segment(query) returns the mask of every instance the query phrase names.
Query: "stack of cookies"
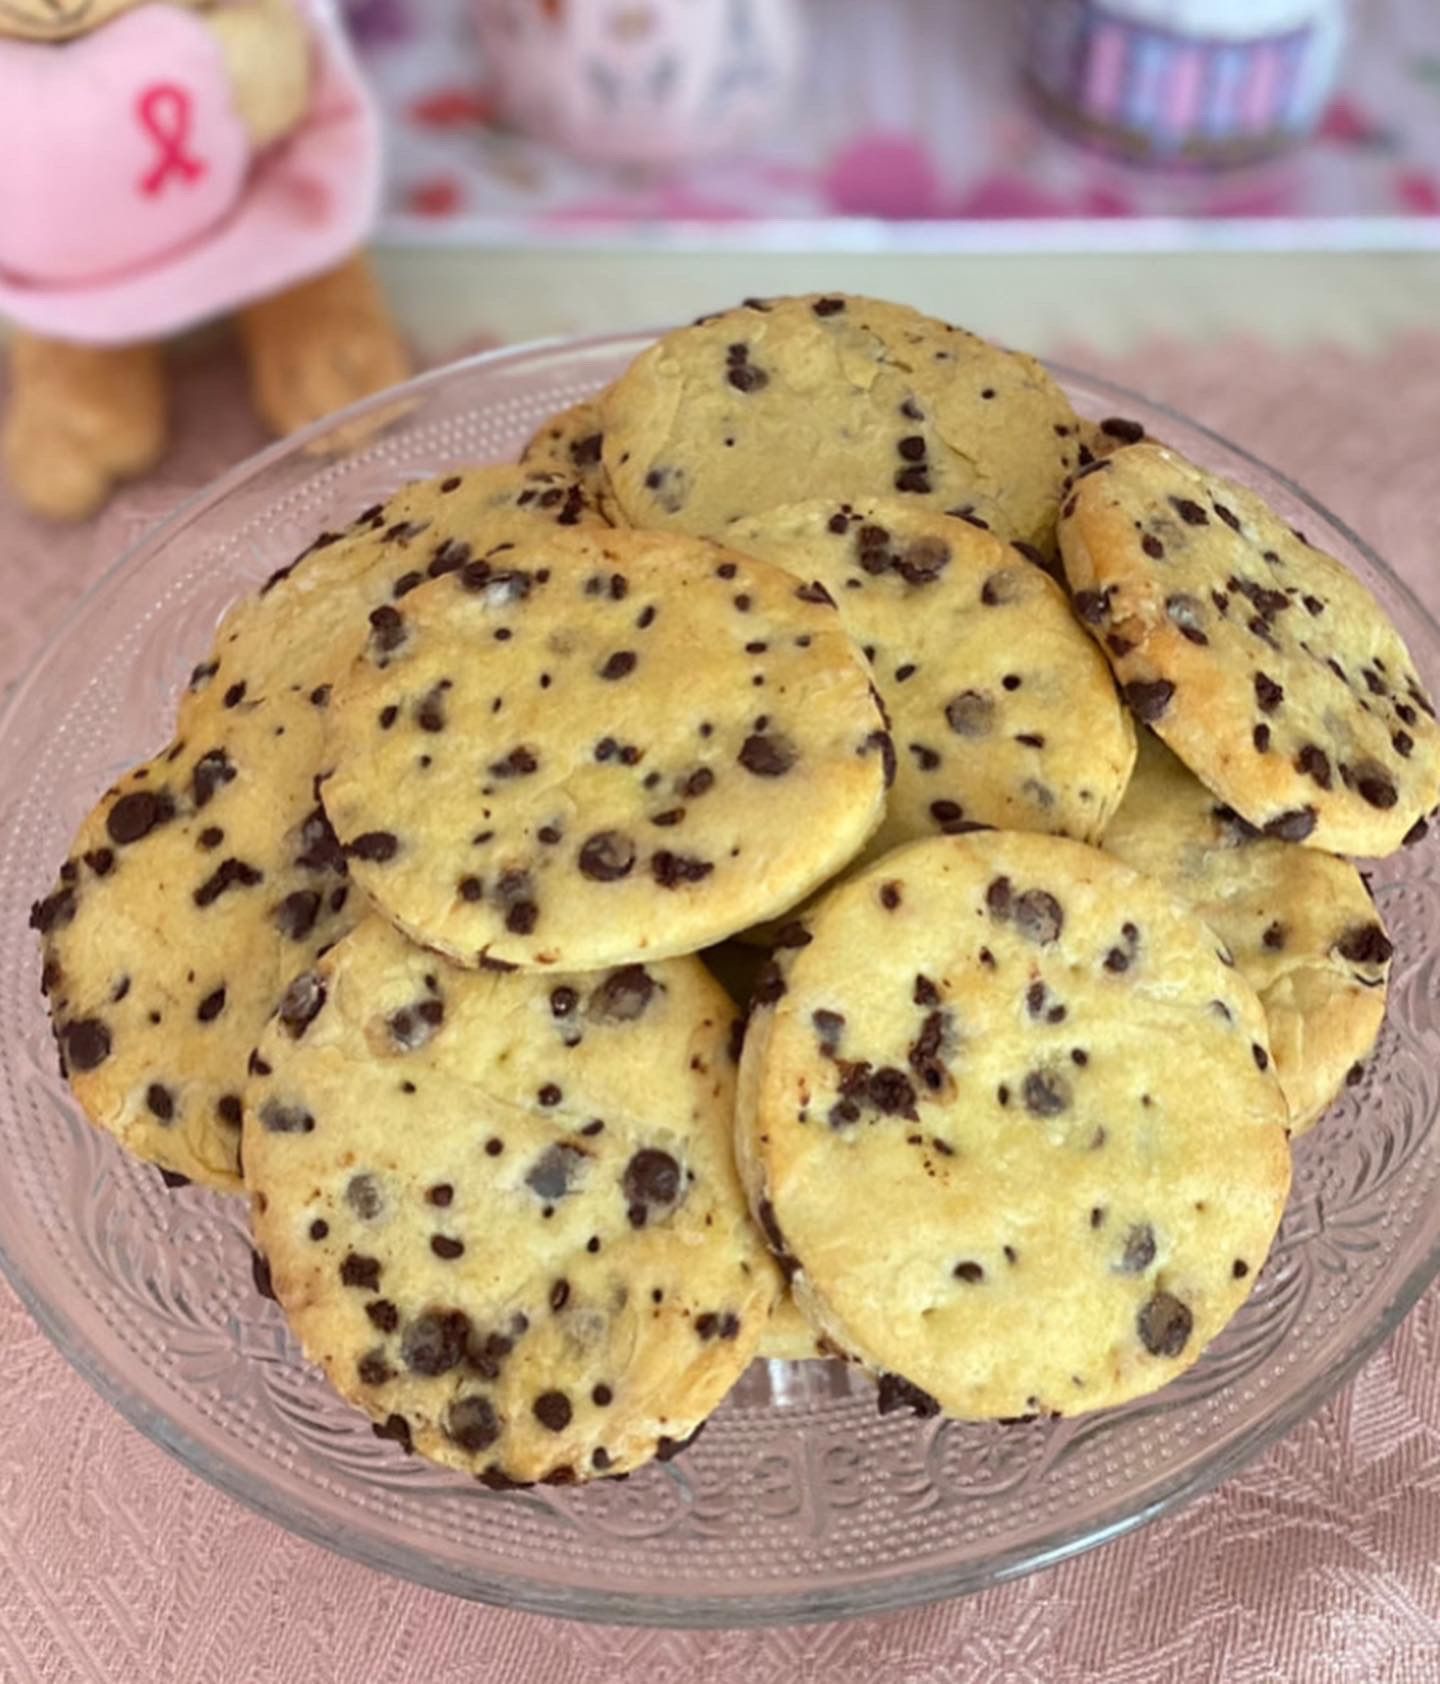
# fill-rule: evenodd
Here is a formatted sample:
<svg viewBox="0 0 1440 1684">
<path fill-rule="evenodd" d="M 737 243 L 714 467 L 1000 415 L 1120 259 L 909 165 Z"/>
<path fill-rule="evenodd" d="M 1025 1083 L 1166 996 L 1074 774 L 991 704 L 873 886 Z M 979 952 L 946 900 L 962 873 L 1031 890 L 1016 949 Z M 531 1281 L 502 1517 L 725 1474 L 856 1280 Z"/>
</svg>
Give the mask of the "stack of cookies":
<svg viewBox="0 0 1440 1684">
<path fill-rule="evenodd" d="M 1082 421 L 1040 364 L 894 304 L 817 295 L 749 303 L 661 339 L 604 393 L 547 423 L 516 467 L 482 467 L 409 487 L 313 545 L 225 618 L 181 701 L 173 742 L 103 795 L 33 917 L 63 1070 L 87 1115 L 168 1177 L 249 1195 L 258 1267 L 309 1354 L 384 1436 L 498 1487 L 614 1476 L 684 1448 L 754 1355 L 842 1357 L 876 1376 L 880 1406 L 984 1420 L 1094 1410 L 1154 1390 L 1194 1362 L 1247 1296 L 1271 1246 L 1290 1183 L 1289 1139 L 1321 1116 L 1378 1035 L 1392 946 L 1348 854 L 1384 854 L 1420 836 L 1440 794 L 1440 729 L 1405 647 L 1365 588 L 1243 488 L 1212 477 L 1121 421 Z"/>
</svg>

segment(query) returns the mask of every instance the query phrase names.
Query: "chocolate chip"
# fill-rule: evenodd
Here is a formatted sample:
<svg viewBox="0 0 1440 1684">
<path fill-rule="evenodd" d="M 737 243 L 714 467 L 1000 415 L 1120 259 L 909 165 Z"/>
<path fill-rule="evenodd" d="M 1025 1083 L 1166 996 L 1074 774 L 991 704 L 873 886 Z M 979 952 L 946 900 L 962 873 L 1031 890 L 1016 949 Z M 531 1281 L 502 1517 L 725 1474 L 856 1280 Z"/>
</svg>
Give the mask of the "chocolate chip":
<svg viewBox="0 0 1440 1684">
<path fill-rule="evenodd" d="M 788 738 L 777 734 L 754 733 L 747 737 L 737 757 L 740 764 L 755 776 L 776 777 L 786 774 L 793 766 L 799 754 Z"/>
<path fill-rule="evenodd" d="M 1153 1230 L 1148 1223 L 1132 1226 L 1127 1234 L 1123 1253 L 1118 1268 L 1125 1273 L 1142 1273 L 1154 1260 L 1157 1248 Z"/>
<path fill-rule="evenodd" d="M 1356 787 L 1362 799 L 1375 808 L 1385 810 L 1395 806 L 1398 799 L 1398 792 L 1394 781 L 1382 770 L 1362 769 L 1356 775 Z"/>
<path fill-rule="evenodd" d="M 668 1153 L 655 1148 L 643 1148 L 631 1157 L 623 1173 L 621 1185 L 627 1202 L 627 1212 L 631 1227 L 645 1227 L 652 1210 L 663 1210 L 673 1205 L 679 1196 L 681 1185 L 681 1165 Z"/>
<path fill-rule="evenodd" d="M 399 1324 L 399 1312 L 394 1303 L 385 1299 L 376 1299 L 365 1305 L 365 1312 L 372 1325 L 382 1332 L 394 1332 Z M 328 1233 L 328 1225 L 321 1220 L 311 1224 L 311 1239 L 323 1239 Z M 314 1231 L 318 1228 L 322 1231 L 318 1234 Z"/>
<path fill-rule="evenodd" d="M 405 623 L 403 615 L 391 605 L 383 605 L 370 612 L 371 641 L 378 654 L 388 654 L 397 649 L 405 640 Z"/>
<path fill-rule="evenodd" d="M 197 760 L 192 770 L 191 779 L 192 798 L 196 809 L 204 809 L 218 789 L 235 778 L 236 770 L 225 750 L 221 748 L 209 751 Z"/>
<path fill-rule="evenodd" d="M 110 1030 L 99 1018 L 73 1019 L 60 1030 L 61 1045 L 67 1070 L 72 1073 L 89 1071 L 99 1066 L 110 1054 L 112 1043 Z"/>
<path fill-rule="evenodd" d="M 1141 1343 L 1150 1354 L 1162 1357 L 1177 1357 L 1187 1343 L 1193 1327 L 1193 1317 L 1188 1307 L 1171 1293 L 1158 1290 L 1137 1313 L 1136 1326 Z"/>
<path fill-rule="evenodd" d="M 443 1260 L 453 1260 L 461 1256 L 465 1249 L 463 1242 L 449 1236 L 437 1234 L 431 1237 L 430 1244 L 432 1252 Z"/>
<path fill-rule="evenodd" d="M 380 1215 L 384 1207 L 384 1200 L 378 1182 L 373 1174 L 363 1172 L 351 1176 L 346 1185 L 344 1196 L 347 1204 L 357 1217 L 363 1220 L 372 1221 Z"/>
<path fill-rule="evenodd" d="M 318 892 L 309 890 L 293 892 L 286 896 L 275 909 L 274 920 L 281 933 L 291 940 L 300 941 L 310 934 L 319 914 L 322 898 Z"/>
<path fill-rule="evenodd" d="M 545 1428 L 554 1433 L 561 1433 L 569 1424 L 572 1417 L 572 1408 L 567 1395 L 559 1391 L 549 1391 L 539 1395 L 532 1405 L 534 1415 Z"/>
<path fill-rule="evenodd" d="M 1306 744 L 1300 749 L 1295 762 L 1297 770 L 1311 778 L 1321 789 L 1328 790 L 1332 787 L 1331 765 L 1328 757 L 1318 745 Z"/>
<path fill-rule="evenodd" d="M 659 986 L 641 964 L 631 964 L 615 970 L 591 992 L 587 1007 L 587 1015 L 600 1021 L 613 1022 L 632 1022 L 643 1014 Z"/>
<path fill-rule="evenodd" d="M 845 299 L 840 297 L 826 296 L 813 301 L 811 308 L 816 317 L 826 318 L 842 312 L 846 309 Z"/>
<path fill-rule="evenodd" d="M 233 887 L 254 887 L 263 880 L 263 872 L 238 858 L 231 857 L 224 860 L 212 875 L 193 891 L 192 898 L 196 906 L 203 908 L 212 904 Z"/>
<path fill-rule="evenodd" d="M 29 927 L 43 935 L 68 926 L 73 920 L 77 904 L 73 887 L 65 886 L 48 897 L 33 904 L 30 912 Z"/>
<path fill-rule="evenodd" d="M 286 1104 L 272 1098 L 265 1101 L 260 1108 L 259 1115 L 261 1123 L 267 1131 L 277 1133 L 311 1133 L 316 1125 L 313 1115 L 300 1105 Z"/>
<path fill-rule="evenodd" d="M 919 587 L 936 581 L 950 561 L 951 548 L 941 540 L 933 537 L 921 537 L 911 540 L 902 556 L 891 560 L 892 570 L 909 585 Z"/>
<path fill-rule="evenodd" d="M 1139 422 L 1120 417 L 1110 417 L 1099 422 L 1101 432 L 1127 445 L 1139 442 L 1145 438 L 1145 429 Z"/>
<path fill-rule="evenodd" d="M 195 1013 L 199 1022 L 211 1022 L 223 1012 L 225 1006 L 227 991 L 224 984 L 202 998 Z"/>
<path fill-rule="evenodd" d="M 378 1289 L 382 1265 L 377 1258 L 348 1251 L 340 1266 L 340 1279 L 344 1285 L 373 1291 Z"/>
<path fill-rule="evenodd" d="M 1010 879 L 1004 875 L 995 879 L 987 886 L 985 898 L 987 909 L 993 917 L 1002 920 L 1008 919 L 1011 914 L 1013 899 L 1013 889 Z"/>
<path fill-rule="evenodd" d="M 663 888 L 674 889 L 682 884 L 699 882 L 714 871 L 713 863 L 691 856 L 677 854 L 667 850 L 660 850 L 651 858 L 651 874 L 656 883 Z"/>
<path fill-rule="evenodd" d="M 500 1421 L 490 1400 L 481 1396 L 472 1395 L 457 1399 L 450 1406 L 446 1414 L 445 1431 L 450 1440 L 463 1450 L 473 1453 L 488 1449 L 500 1437 Z"/>
<path fill-rule="evenodd" d="M 1252 1055 L 1259 1070 L 1264 1071 L 1268 1069 L 1270 1061 L 1268 1051 L 1258 1043 L 1252 1043 Z"/>
<path fill-rule="evenodd" d="M 240 1128 L 243 1118 L 243 1109 L 241 1099 L 235 1094 L 227 1094 L 219 1097 L 216 1103 L 216 1110 L 220 1120 L 230 1127 Z"/>
<path fill-rule="evenodd" d="M 903 492 L 923 495 L 931 493 L 932 487 L 926 466 L 922 465 L 907 466 L 896 473 L 893 483 L 896 490 Z"/>
<path fill-rule="evenodd" d="M 387 831 L 375 831 L 362 834 L 343 846 L 345 854 L 371 863 L 384 863 L 393 859 L 399 851 L 399 842 L 395 835 Z"/>
<path fill-rule="evenodd" d="M 1027 1111 L 1038 1117 L 1048 1117 L 1061 1114 L 1070 1107 L 1070 1093 L 1068 1085 L 1063 1077 L 1053 1072 L 1037 1070 L 1028 1073 L 1024 1079 L 1022 1094 Z"/>
<path fill-rule="evenodd" d="M 1108 618 L 1110 610 L 1108 591 L 1082 590 L 1075 593 L 1072 604 L 1080 618 L 1086 623 L 1092 625 L 1099 625 Z"/>
<path fill-rule="evenodd" d="M 1254 728 L 1252 734 L 1252 741 L 1257 752 L 1264 753 L 1268 752 L 1271 744 L 1271 729 L 1267 724 L 1259 723 Z"/>
<path fill-rule="evenodd" d="M 969 1284 L 981 1284 L 985 1278 L 985 1272 L 983 1267 L 979 1262 L 968 1260 L 955 1263 L 952 1272 L 953 1277 Z"/>
<path fill-rule="evenodd" d="M 869 1076 L 864 1095 L 871 1106 L 884 1115 L 898 1116 L 916 1121 L 915 1091 L 910 1079 L 901 1071 L 892 1067 L 883 1067 Z"/>
<path fill-rule="evenodd" d="M 1317 818 L 1316 809 L 1308 807 L 1289 810 L 1268 821 L 1263 827 L 1263 833 L 1272 838 L 1292 842 L 1301 842 L 1313 832 Z"/>
<path fill-rule="evenodd" d="M 1368 924 L 1354 926 L 1344 932 L 1336 945 L 1341 956 L 1352 963 L 1374 965 L 1388 964 L 1393 955 L 1393 945 L 1377 921 Z"/>
<path fill-rule="evenodd" d="M 174 1118 L 174 1100 L 169 1090 L 160 1083 L 151 1083 L 147 1088 L 145 1097 L 147 1109 L 161 1122 L 168 1123 Z"/>
<path fill-rule="evenodd" d="M 553 1203 L 573 1192 L 588 1156 L 580 1149 L 561 1141 L 548 1147 L 535 1161 L 525 1176 L 526 1185 L 544 1202 Z"/>
<path fill-rule="evenodd" d="M 628 676 L 636 667 L 639 657 L 632 651 L 616 651 L 609 656 L 599 670 L 598 676 L 605 680 L 616 681 Z"/>
<path fill-rule="evenodd" d="M 812 1012 L 811 1020 L 820 1042 L 822 1052 L 828 1055 L 833 1055 L 842 1039 L 846 1021 L 843 1014 L 824 1008 L 819 1008 Z"/>
<path fill-rule="evenodd" d="M 578 858 L 579 870 L 585 877 L 598 882 L 616 881 L 629 875 L 636 861 L 636 849 L 632 839 L 615 829 L 592 834 L 581 847 Z"/>
<path fill-rule="evenodd" d="M 407 1326 L 401 1341 L 401 1356 L 411 1371 L 429 1377 L 435 1377 L 453 1370 L 464 1358 L 471 1331 L 470 1319 L 460 1310 L 436 1310 L 425 1311 Z"/>
<path fill-rule="evenodd" d="M 1041 945 L 1047 945 L 1059 939 L 1064 923 L 1063 909 L 1055 897 L 1044 890 L 1027 890 L 1013 901 L 1013 915 L 1018 929 L 1029 939 Z"/>
<path fill-rule="evenodd" d="M 519 745 L 511 750 L 505 757 L 489 765 L 488 772 L 497 778 L 506 779 L 531 775 L 539 769 L 539 759 L 530 748 L 524 745 Z"/>
<path fill-rule="evenodd" d="M 1153 723 L 1164 715 L 1175 693 L 1175 685 L 1170 681 L 1162 679 L 1154 681 L 1133 681 L 1123 686 L 1123 694 L 1128 704 L 1137 717 L 1146 723 Z"/>
<path fill-rule="evenodd" d="M 745 363 L 736 363 L 727 370 L 727 378 L 732 387 L 746 395 L 762 389 L 769 384 L 769 376 L 761 369 Z"/>
<path fill-rule="evenodd" d="M 460 571 L 471 561 L 473 552 L 469 543 L 452 537 L 444 540 L 435 548 L 426 569 L 427 575 L 432 579 Z"/>
<path fill-rule="evenodd" d="M 944 710 L 947 723 L 958 736 L 973 738 L 983 736 L 991 732 L 994 726 L 995 706 L 993 698 L 979 691 L 967 690 L 951 698 Z"/>
<path fill-rule="evenodd" d="M 1205 616 L 1203 604 L 1196 597 L 1183 593 L 1176 593 L 1166 598 L 1166 613 L 1186 639 L 1197 646 L 1208 646 L 1209 639 L 1203 628 Z"/>
<path fill-rule="evenodd" d="M 990 573 L 981 586 L 980 601 L 984 606 L 1002 606 L 1018 601 L 1023 593 L 1025 570 L 1012 567 L 1008 567 Z"/>
<path fill-rule="evenodd" d="M 1208 516 L 1203 507 L 1191 499 L 1171 496 L 1169 500 L 1176 512 L 1186 524 L 1197 526 L 1209 524 Z"/>
<path fill-rule="evenodd" d="M 111 841 L 120 846 L 132 844 L 142 839 L 158 826 L 171 820 L 176 815 L 173 799 L 165 792 L 138 790 L 124 795 L 110 809 L 106 819 L 106 830 Z"/>
<path fill-rule="evenodd" d="M 301 1038 L 325 1004 L 327 996 L 326 985 L 316 972 L 306 972 L 295 978 L 282 998 L 277 1013 L 279 1022 L 293 1039 Z"/>
</svg>

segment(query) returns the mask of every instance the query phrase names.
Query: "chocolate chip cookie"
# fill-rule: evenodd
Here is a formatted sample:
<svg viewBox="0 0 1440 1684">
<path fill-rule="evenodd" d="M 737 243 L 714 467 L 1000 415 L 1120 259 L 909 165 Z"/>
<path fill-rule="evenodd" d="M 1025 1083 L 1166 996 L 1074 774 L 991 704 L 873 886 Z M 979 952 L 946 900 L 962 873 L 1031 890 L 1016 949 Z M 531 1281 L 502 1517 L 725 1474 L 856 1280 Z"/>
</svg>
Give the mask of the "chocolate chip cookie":
<svg viewBox="0 0 1440 1684">
<path fill-rule="evenodd" d="M 1077 613 L 1106 652 L 1130 706 L 1216 795 L 1269 837 L 1342 853 L 1386 855 L 1423 829 L 1424 816 L 1440 802 L 1440 727 L 1409 653 L 1379 603 L 1338 561 L 1312 547 L 1250 490 L 1204 471 L 1164 447 L 1139 443 L 1098 461 L 1080 479 L 1063 507 L 1060 531 L 1064 564 Z"/>
<path fill-rule="evenodd" d="M 826 590 L 838 607 L 841 623 L 862 648 L 891 721 L 898 766 L 883 825 L 868 847 L 871 854 L 934 832 L 957 833 L 982 826 L 1056 833 L 1098 842 L 1124 791 L 1134 759 L 1134 730 L 1104 661 L 1076 622 L 1063 591 L 1024 554 L 964 521 L 885 498 L 786 505 L 734 523 L 722 534 L 724 543 L 781 566 Z"/>
<path fill-rule="evenodd" d="M 318 709 L 283 696 L 192 719 L 169 750 L 123 777 L 84 821 L 52 892 L 34 907 L 31 920 L 44 946 L 43 979 L 64 1072 L 87 1116 L 137 1156 L 216 1189 L 238 1192 L 241 1092 L 250 1053 L 291 978 L 352 923 L 356 912 L 342 854 L 311 787 L 322 743 Z"/>
<path fill-rule="evenodd" d="M 624 517 L 633 525 L 718 536 L 732 520 L 802 499 L 846 500 L 896 495 L 919 508 L 965 515 L 1003 537 L 1050 549 L 1065 475 L 1077 465 L 1078 421 L 1063 393 L 1039 363 L 903 306 L 839 294 L 756 300 L 668 335 L 639 357 L 601 399 L 604 466 Z"/>
<path fill-rule="evenodd" d="M 329 710 L 331 766 L 320 793 L 356 876 L 381 909 L 414 938 L 470 965 L 586 968 L 695 950 L 792 905 L 852 858 L 880 822 L 895 754 L 861 654 L 845 634 L 829 593 L 767 564 L 684 536 L 594 529 L 526 541 L 419 589 L 375 627 L 366 652 L 336 688 Z"/>
<path fill-rule="evenodd" d="M 1383 1019 L 1392 946 L 1360 873 L 1344 859 L 1267 839 L 1212 794 L 1149 731 L 1143 731 L 1135 775 L 1105 837 L 1105 848 L 1129 865 L 1163 882 L 1189 903 L 1224 942 L 1264 1007 L 1275 1068 L 1289 1106 L 1292 1135 L 1306 1130 L 1320 1117 L 1373 1047 Z"/>
<path fill-rule="evenodd" d="M 998 832 L 922 841 L 896 851 L 828 896 L 758 993 L 741 1063 L 738 1156 L 757 1219 L 809 1320 L 880 1376 L 880 1405 L 980 1418 L 1091 1411 L 1151 1392 L 1191 1365 L 1240 1306 L 1269 1250 L 1289 1187 L 1285 1102 L 1272 1064 L 1261 1005 L 1212 932 L 1166 889 L 1096 850 L 1058 838 Z"/>
<path fill-rule="evenodd" d="M 261 1042 L 245 1092 L 245 1170 L 257 1241 L 276 1293 L 302 1343 L 343 1395 L 369 1413 L 385 1436 L 498 1487 L 536 1481 L 562 1485 L 624 1471 L 683 1447 L 751 1359 L 778 1290 L 778 1276 L 750 1222 L 730 1154 L 735 1068 L 728 1049 L 734 1010 L 695 958 L 547 977 L 458 970 L 373 917 L 296 980 Z"/>
</svg>

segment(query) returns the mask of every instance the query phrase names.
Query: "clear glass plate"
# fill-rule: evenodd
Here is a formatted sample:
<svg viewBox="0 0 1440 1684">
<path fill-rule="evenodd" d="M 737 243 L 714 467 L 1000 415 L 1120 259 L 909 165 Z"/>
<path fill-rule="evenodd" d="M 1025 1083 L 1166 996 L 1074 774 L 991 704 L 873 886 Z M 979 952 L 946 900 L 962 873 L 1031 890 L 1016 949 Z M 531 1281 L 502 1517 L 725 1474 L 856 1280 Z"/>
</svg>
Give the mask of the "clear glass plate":
<svg viewBox="0 0 1440 1684">
<path fill-rule="evenodd" d="M 1363 1079 L 1297 1148 L 1295 1186 L 1277 1246 L 1241 1316 L 1189 1374 L 1151 1400 L 1077 1421 L 975 1426 L 876 1417 L 872 1388 L 837 1364 L 755 1363 L 692 1452 L 622 1483 L 501 1495 L 403 1454 L 333 1396 L 290 1338 L 277 1306 L 253 1292 L 244 1204 L 188 1188 L 174 1193 L 81 1120 L 59 1080 L 38 987 L 39 953 L 25 922 L 87 808 L 116 773 L 164 741 L 175 697 L 225 605 L 292 557 L 312 536 L 412 478 L 514 453 L 540 418 L 610 380 L 647 340 L 634 336 L 506 350 L 430 374 L 367 408 L 388 422 L 364 447 L 336 460 L 315 452 L 326 425 L 241 465 L 136 546 L 86 599 L 16 692 L 0 726 L 4 781 L 0 858 L 0 1147 L 0 1262 L 39 1324 L 100 1393 L 189 1467 L 285 1527 L 375 1567 L 452 1593 L 542 1612 L 614 1621 L 736 1625 L 870 1613 L 973 1590 L 1086 1549 L 1177 1506 L 1225 1478 L 1318 1405 L 1382 1342 L 1440 1268 L 1440 847 L 1434 838 L 1376 869 L 1373 889 L 1398 945 L 1387 1027 Z M 1129 415 L 1198 460 L 1250 483 L 1369 582 L 1401 627 L 1424 675 L 1440 682 L 1440 628 L 1366 546 L 1304 493 L 1212 433 L 1123 391 L 1059 371 L 1082 413 Z"/>
</svg>

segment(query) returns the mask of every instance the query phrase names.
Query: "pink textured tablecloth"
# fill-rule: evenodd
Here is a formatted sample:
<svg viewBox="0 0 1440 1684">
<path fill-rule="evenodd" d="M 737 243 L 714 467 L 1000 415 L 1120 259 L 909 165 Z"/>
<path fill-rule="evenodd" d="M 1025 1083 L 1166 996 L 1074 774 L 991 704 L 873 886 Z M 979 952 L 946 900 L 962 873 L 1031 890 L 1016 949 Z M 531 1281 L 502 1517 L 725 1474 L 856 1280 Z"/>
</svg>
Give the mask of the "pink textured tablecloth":
<svg viewBox="0 0 1440 1684">
<path fill-rule="evenodd" d="M 1344 1392 L 1250 1468 L 1185 1511 L 1074 1562 L 970 1599 L 854 1623 L 770 1631 L 685 1633 L 571 1625 L 467 1604 L 379 1576 L 286 1535 L 191 1476 L 107 1409 L 54 1353 L 5 1287 L 0 1288 L 0 1684 L 456 1684 L 472 1680 L 575 1684 L 630 1677 L 648 1684 L 969 1684 L 1167 1684 L 1173 1680 L 1223 1680 L 1225 1684 L 1434 1684 L 1440 1677 L 1440 1285 Z M 1440 337 L 1408 338 L 1374 361 L 1331 349 L 1281 355 L 1254 344 L 1156 345 L 1105 366 L 1074 346 L 1068 358 L 1178 404 L 1304 481 L 1383 552 L 1440 613 Z M 179 416 L 183 445 L 157 479 L 123 497 L 94 528 L 60 535 L 0 506 L 0 682 L 9 683 L 117 550 L 186 491 L 259 442 L 239 398 L 239 371 L 218 355 L 182 371 Z"/>
</svg>

